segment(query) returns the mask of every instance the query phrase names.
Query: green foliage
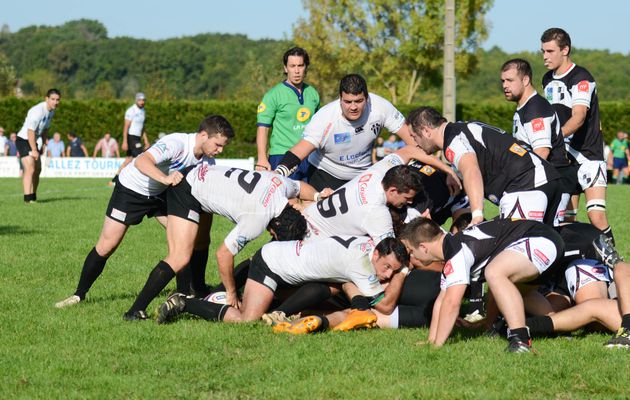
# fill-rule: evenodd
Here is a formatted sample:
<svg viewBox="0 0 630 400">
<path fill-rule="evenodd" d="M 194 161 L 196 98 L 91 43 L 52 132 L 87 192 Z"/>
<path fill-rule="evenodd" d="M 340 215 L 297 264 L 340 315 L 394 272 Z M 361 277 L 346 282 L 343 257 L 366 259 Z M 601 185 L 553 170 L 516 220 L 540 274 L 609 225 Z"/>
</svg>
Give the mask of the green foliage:
<svg viewBox="0 0 630 400">
<path fill-rule="evenodd" d="M 13 95 L 16 87 L 17 82 L 17 78 L 15 68 L 10 64 L 8 59 L 4 53 L 0 52 L 0 98 Z"/>
<path fill-rule="evenodd" d="M 20 179 L 0 179 L 0 200 L 3 210 L 0 226 L 0 253 L 3 267 L 0 300 L 4 310 L 0 315 L 0 399 L 11 399 L 367 399 L 622 399 L 630 394 L 626 352 L 602 348 L 610 334 L 577 335 L 572 339 L 533 339 L 537 354 L 505 354 L 506 340 L 480 337 L 458 330 L 443 348 L 437 349 L 416 344 L 427 337 L 428 329 L 377 330 L 292 337 L 274 334 L 263 323 L 223 324 L 185 317 L 170 325 L 157 325 L 152 321 L 132 323 L 122 321 L 122 313 L 128 309 L 154 265 L 167 254 L 165 232 L 153 219 L 132 227 L 90 292 L 86 302 L 67 309 L 54 309 L 53 303 L 73 293 L 85 257 L 98 238 L 111 190 L 104 179 L 42 179 L 37 204 L 23 205 Z M 609 217 L 622 254 L 630 254 L 630 230 L 624 222 L 630 186 L 608 188 Z M 218 217 L 212 229 L 212 248 L 207 270 L 207 282 L 214 285 L 219 279 L 213 253 L 233 224 Z M 247 246 L 237 258 L 237 262 L 253 254 L 269 237 L 265 236 Z M 148 308 L 150 315 L 175 287 L 174 281 Z"/>
</svg>

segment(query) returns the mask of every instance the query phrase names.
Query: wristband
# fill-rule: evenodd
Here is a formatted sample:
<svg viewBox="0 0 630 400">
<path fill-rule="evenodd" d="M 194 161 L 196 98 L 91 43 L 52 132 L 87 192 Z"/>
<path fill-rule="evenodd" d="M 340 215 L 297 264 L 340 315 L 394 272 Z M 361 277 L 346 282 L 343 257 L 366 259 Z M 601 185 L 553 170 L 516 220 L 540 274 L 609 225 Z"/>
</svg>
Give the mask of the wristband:
<svg viewBox="0 0 630 400">
<path fill-rule="evenodd" d="M 402 273 L 406 276 L 408 276 L 410 272 L 409 268 L 407 267 L 405 267 L 400 270 L 401 274 Z"/>
<path fill-rule="evenodd" d="M 320 201 L 321 197 L 321 192 L 315 192 L 313 199 L 316 202 Z"/>
<path fill-rule="evenodd" d="M 473 219 L 478 217 L 482 217 L 483 219 L 483 210 L 473 210 L 472 213 L 472 217 Z"/>
<path fill-rule="evenodd" d="M 279 165 L 274 171 L 281 175 L 285 176 L 286 177 L 290 175 L 290 171 L 289 170 L 286 166 L 282 165 Z"/>
</svg>

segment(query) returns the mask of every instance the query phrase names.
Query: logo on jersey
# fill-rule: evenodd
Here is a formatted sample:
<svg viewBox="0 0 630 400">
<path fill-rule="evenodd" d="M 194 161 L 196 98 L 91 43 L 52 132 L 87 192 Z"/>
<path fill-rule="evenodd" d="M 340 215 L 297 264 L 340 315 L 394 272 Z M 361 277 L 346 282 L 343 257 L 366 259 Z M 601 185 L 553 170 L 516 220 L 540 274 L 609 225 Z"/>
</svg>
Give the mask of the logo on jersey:
<svg viewBox="0 0 630 400">
<path fill-rule="evenodd" d="M 371 274 L 368 278 L 368 282 L 371 284 L 374 284 L 378 282 L 378 278 L 375 274 Z"/>
<path fill-rule="evenodd" d="M 455 154 L 453 150 L 449 147 L 447 147 L 445 151 L 445 156 L 447 160 L 451 163 L 455 162 L 454 161 Z"/>
<path fill-rule="evenodd" d="M 278 187 L 282 185 L 282 181 L 280 178 L 276 177 L 272 177 L 271 180 L 271 184 L 268 188 L 264 196 L 263 197 L 262 205 L 263 207 L 267 207 L 273 195 L 277 190 Z"/>
<path fill-rule="evenodd" d="M 553 101 L 553 87 L 549 86 L 548 86 L 545 91 L 546 100 L 550 102 Z"/>
<path fill-rule="evenodd" d="M 351 139 L 351 134 L 348 132 L 344 132 L 342 133 L 338 133 L 334 134 L 334 143 L 337 144 L 350 143 Z"/>
<path fill-rule="evenodd" d="M 240 236 L 240 234 L 236 239 L 237 246 L 239 251 L 248 243 L 248 239 L 244 236 Z"/>
<path fill-rule="evenodd" d="M 449 274 L 453 273 L 453 269 L 451 261 L 447 261 L 443 269 L 445 277 L 446 276 L 451 275 Z"/>
<path fill-rule="evenodd" d="M 362 126 L 358 126 L 360 127 L 355 128 L 355 135 L 362 133 L 364 131 L 364 127 Z"/>
<path fill-rule="evenodd" d="M 521 157 L 525 155 L 527 152 L 524 148 L 519 145 L 515 143 L 509 148 L 509 151 Z"/>
<path fill-rule="evenodd" d="M 305 107 L 302 107 L 297 111 L 296 118 L 299 122 L 303 122 L 307 121 L 310 117 L 311 113 L 309 109 Z M 259 108 L 260 110 L 260 105 Z"/>
<path fill-rule="evenodd" d="M 580 92 L 588 92 L 589 90 L 589 82 L 585 80 L 581 81 L 577 85 L 579 93 Z"/>
<path fill-rule="evenodd" d="M 534 249 L 534 256 L 540 260 L 545 265 L 549 265 L 549 258 L 543 253 L 539 250 L 538 249 Z"/>
<path fill-rule="evenodd" d="M 488 196 L 488 200 L 492 202 L 494 204 L 498 204 L 499 201 L 497 196 L 493 194 L 489 194 Z"/>
<path fill-rule="evenodd" d="M 544 131 L 545 130 L 544 119 L 542 118 L 537 118 L 531 121 L 533 131 L 536 132 Z"/>
<path fill-rule="evenodd" d="M 303 241 L 301 240 L 300 240 L 296 242 L 295 250 L 296 254 L 297 255 L 299 256 L 303 245 Z"/>
<path fill-rule="evenodd" d="M 380 123 L 375 123 L 371 125 L 370 129 L 372 133 L 376 136 L 378 136 L 381 130 L 382 126 Z"/>
<path fill-rule="evenodd" d="M 166 152 L 166 144 L 160 141 L 152 146 L 152 148 L 158 151 L 162 154 Z"/>
<path fill-rule="evenodd" d="M 257 111 L 257 113 L 261 113 L 265 111 L 266 110 L 266 106 L 265 104 L 261 102 L 258 106 Z"/>
<path fill-rule="evenodd" d="M 203 182 L 205 181 L 205 177 L 207 173 L 209 168 L 208 164 L 204 163 L 198 168 L 197 175 L 197 177 L 199 181 Z"/>
<path fill-rule="evenodd" d="M 432 167 L 428 165 L 424 165 L 419 171 L 427 176 L 431 176 L 436 170 Z"/>
</svg>

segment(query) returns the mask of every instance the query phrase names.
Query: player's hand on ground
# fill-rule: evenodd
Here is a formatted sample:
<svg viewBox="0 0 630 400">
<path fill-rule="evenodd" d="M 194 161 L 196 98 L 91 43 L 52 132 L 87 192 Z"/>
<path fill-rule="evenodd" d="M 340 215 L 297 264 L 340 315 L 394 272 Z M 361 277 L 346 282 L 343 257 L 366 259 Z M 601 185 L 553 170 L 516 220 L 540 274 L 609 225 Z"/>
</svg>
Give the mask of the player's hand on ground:
<svg viewBox="0 0 630 400">
<path fill-rule="evenodd" d="M 462 185 L 460 180 L 456 173 L 453 171 L 447 175 L 446 180 L 447 187 L 449 188 L 449 192 L 451 196 L 452 196 L 456 195 L 460 193 L 462 189 Z"/>
<path fill-rule="evenodd" d="M 179 184 L 183 178 L 183 176 L 179 171 L 175 171 L 170 174 L 167 177 L 164 183 L 164 184 L 168 185 L 175 186 Z"/>
<path fill-rule="evenodd" d="M 255 165 L 255 171 L 269 171 L 271 170 L 271 166 L 269 162 L 268 161 L 263 159 L 258 159 Z"/>
<path fill-rule="evenodd" d="M 230 306 L 235 308 L 240 309 L 241 303 L 236 292 L 227 292 L 226 295 L 226 304 Z"/>
</svg>

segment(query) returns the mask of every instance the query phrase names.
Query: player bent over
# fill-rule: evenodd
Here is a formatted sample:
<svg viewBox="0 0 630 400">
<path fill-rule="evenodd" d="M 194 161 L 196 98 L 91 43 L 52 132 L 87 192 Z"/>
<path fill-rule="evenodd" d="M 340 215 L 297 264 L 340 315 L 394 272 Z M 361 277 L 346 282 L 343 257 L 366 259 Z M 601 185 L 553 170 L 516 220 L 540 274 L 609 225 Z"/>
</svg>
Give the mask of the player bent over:
<svg viewBox="0 0 630 400">
<path fill-rule="evenodd" d="M 514 221 L 506 220 L 489 221 L 469 228 L 455 235 L 447 234 L 433 221 L 420 217 L 410 222 L 401 235 L 401 239 L 410 251 L 412 257 L 425 264 L 437 261 L 446 261 L 442 272 L 444 281 L 440 294 L 435 302 L 429 335 L 429 342 L 437 346 L 443 345 L 453 329 L 466 288 L 471 281 L 486 279 L 499 309 L 507 321 L 509 343 L 507 351 L 514 352 L 528 352 L 532 346 L 528 329 L 525 324 L 525 315 L 523 299 L 515 283 L 531 282 L 544 272 L 553 270 L 552 265 L 558 256 L 563 254 L 564 245 L 558 233 L 550 227 L 535 221 L 523 220 Z"/>
<path fill-rule="evenodd" d="M 297 197 L 310 200 L 320 195 L 308 184 L 290 179 L 271 172 L 261 171 L 250 171 L 222 166 L 214 166 L 203 163 L 188 172 L 184 180 L 167 191 L 167 230 L 168 256 L 157 264 L 136 300 L 124 317 L 128 320 L 146 319 L 145 308 L 188 263 L 199 235 L 206 235 L 209 229 L 203 221 L 210 214 L 222 215 L 237 224 L 216 251 L 216 256 L 220 277 L 226 289 L 228 303 L 238 309 L 239 304 L 233 272 L 234 266 L 234 257 L 246 244 L 260 235 L 267 229 L 279 240 L 292 240 L 301 239 L 306 231 L 306 222 L 300 213 L 289 205 L 289 199 Z"/>
<path fill-rule="evenodd" d="M 213 157 L 220 153 L 234 135 L 231 125 L 224 117 L 217 115 L 210 115 L 202 121 L 196 134 L 176 133 L 165 136 L 144 153 L 135 159 L 122 170 L 109 202 L 102 230 L 97 243 L 85 259 L 77 288 L 74 294 L 66 299 L 55 304 L 55 307 L 60 308 L 76 304 L 84 300 L 88 291 L 102 272 L 108 259 L 115 251 L 122 241 L 129 227 L 140 223 L 144 217 L 155 217 L 162 225 L 166 224 L 165 189 L 170 186 L 178 184 L 183 176 L 180 171 L 187 167 L 200 163 L 204 157 Z"/>
</svg>

